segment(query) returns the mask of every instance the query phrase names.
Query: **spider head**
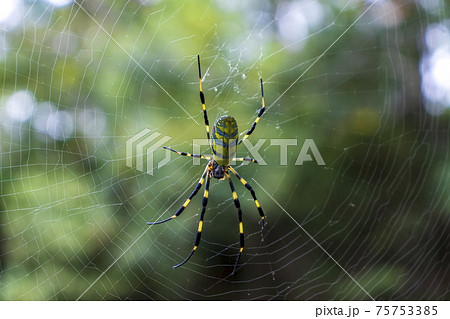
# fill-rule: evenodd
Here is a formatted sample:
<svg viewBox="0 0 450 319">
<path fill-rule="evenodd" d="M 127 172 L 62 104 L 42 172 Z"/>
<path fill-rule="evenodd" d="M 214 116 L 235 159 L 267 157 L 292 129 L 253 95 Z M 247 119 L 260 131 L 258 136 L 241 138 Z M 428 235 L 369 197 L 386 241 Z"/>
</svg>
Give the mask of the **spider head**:
<svg viewBox="0 0 450 319">
<path fill-rule="evenodd" d="M 211 160 L 212 164 L 210 166 L 210 176 L 217 179 L 222 180 L 225 178 L 225 172 L 226 166 L 222 166 L 216 162 L 217 161 Z"/>
</svg>

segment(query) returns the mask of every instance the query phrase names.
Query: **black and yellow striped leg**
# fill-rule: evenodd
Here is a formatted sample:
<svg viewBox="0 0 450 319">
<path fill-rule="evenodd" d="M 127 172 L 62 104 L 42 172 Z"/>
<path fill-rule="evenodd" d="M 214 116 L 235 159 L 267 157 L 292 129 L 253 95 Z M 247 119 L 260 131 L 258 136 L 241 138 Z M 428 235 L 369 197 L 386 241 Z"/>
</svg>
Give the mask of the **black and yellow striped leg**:
<svg viewBox="0 0 450 319">
<path fill-rule="evenodd" d="M 237 194 L 235 190 L 234 185 L 228 172 L 227 171 L 226 175 L 228 179 L 232 194 L 233 200 L 238 212 L 239 230 L 240 247 L 239 254 L 236 260 L 235 266 L 235 270 L 237 265 L 244 248 L 244 234 L 243 229 L 242 212 Z"/>
<path fill-rule="evenodd" d="M 243 158 L 233 158 L 232 161 L 247 161 L 255 163 L 258 163 L 257 160 L 251 158 L 245 157 Z"/>
<path fill-rule="evenodd" d="M 252 134 L 255 128 L 259 121 L 265 110 L 265 103 L 263 85 L 263 80 L 261 79 L 260 78 L 261 92 L 262 106 L 259 111 L 257 116 L 251 127 L 244 137 L 237 143 L 240 144 Z"/>
<path fill-rule="evenodd" d="M 209 173 L 206 178 L 206 181 L 204 193 L 202 204 L 202 208 L 199 221 L 197 233 L 195 240 L 194 246 L 191 252 L 187 258 L 184 261 L 177 265 L 173 266 L 173 268 L 176 268 L 181 266 L 187 262 L 198 248 L 200 242 L 202 230 L 203 228 L 203 221 L 208 201 L 209 191 L 210 178 Z"/>
<path fill-rule="evenodd" d="M 264 91 L 262 78 L 258 80 L 261 82 L 261 103 L 262 105 L 254 122 L 253 122 L 252 126 L 245 135 L 239 142 L 238 144 L 240 144 L 252 134 L 255 129 L 256 126 L 261 118 L 261 117 L 266 109 L 266 103 L 264 99 Z"/>
<path fill-rule="evenodd" d="M 191 157 L 199 158 L 203 159 L 212 160 L 212 157 L 208 156 L 206 156 L 199 154 L 193 154 L 185 152 L 180 152 L 167 147 L 163 146 L 163 148 L 176 153 L 179 155 Z"/>
<path fill-rule="evenodd" d="M 206 129 L 207 137 L 208 141 L 210 139 L 209 126 L 209 122 L 207 114 L 205 102 L 205 98 L 204 94 L 202 90 L 202 78 L 200 62 L 200 57 L 198 54 L 197 59 L 198 57 L 198 63 L 199 81 L 200 101 L 201 101 L 204 118 L 205 125 Z"/>
<path fill-rule="evenodd" d="M 188 198 L 181 207 L 177 210 L 175 214 L 168 218 L 161 221 L 151 222 L 147 222 L 147 225 L 154 225 L 163 223 L 173 219 L 179 216 L 184 210 L 188 205 L 192 199 L 197 193 L 203 184 L 208 171 L 209 163 L 208 163 L 201 177 L 194 190 L 190 195 Z"/>
<path fill-rule="evenodd" d="M 261 217 L 262 222 L 262 226 L 264 226 L 265 222 L 265 215 L 259 202 L 256 197 L 256 195 L 253 189 L 246 180 L 241 177 L 237 172 L 235 169 L 230 166 L 228 166 L 228 168 L 240 181 L 250 192 L 254 200 L 254 202 L 256 206 Z"/>
</svg>

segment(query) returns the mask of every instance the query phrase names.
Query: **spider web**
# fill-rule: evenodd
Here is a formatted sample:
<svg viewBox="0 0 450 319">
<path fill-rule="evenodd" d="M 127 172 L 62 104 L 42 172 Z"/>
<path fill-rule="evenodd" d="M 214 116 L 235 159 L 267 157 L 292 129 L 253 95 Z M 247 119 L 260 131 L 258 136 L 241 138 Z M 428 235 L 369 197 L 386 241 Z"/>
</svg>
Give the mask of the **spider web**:
<svg viewBox="0 0 450 319">
<path fill-rule="evenodd" d="M 392 0 L 206 1 L 108 0 L 5 1 L 0 16 L 1 99 L 0 156 L 0 298 L 6 300 L 446 300 L 450 299 L 449 249 L 449 203 L 450 179 L 449 152 L 450 60 L 448 6 L 441 0 Z M 259 79 L 263 77 L 267 109 L 249 140 L 254 145 L 261 141 L 259 152 L 267 165 L 236 164 L 235 168 L 254 188 L 268 219 L 263 230 L 251 194 L 234 178 L 244 215 L 245 247 L 236 272 L 232 273 L 239 247 L 237 215 L 227 181 L 212 180 L 200 247 L 182 268 L 171 269 L 189 255 L 196 235 L 203 190 L 195 197 L 180 217 L 160 225 L 146 226 L 146 222 L 170 217 L 192 192 L 206 164 L 194 164 L 191 158 L 173 155 L 167 164 L 157 167 L 167 154 L 160 148 L 154 152 L 153 175 L 126 164 L 128 140 L 145 129 L 170 137 L 166 145 L 180 151 L 193 152 L 194 140 L 206 138 L 198 92 L 196 54 L 202 56 L 203 84 L 210 123 L 223 114 L 233 115 L 244 133 L 251 125 L 261 105 Z M 306 139 L 313 140 L 326 165 L 318 165 L 317 158 L 295 165 Z M 239 146 L 238 156 L 251 156 L 245 146 Z M 208 146 L 201 146 L 202 153 L 209 154 Z"/>
</svg>

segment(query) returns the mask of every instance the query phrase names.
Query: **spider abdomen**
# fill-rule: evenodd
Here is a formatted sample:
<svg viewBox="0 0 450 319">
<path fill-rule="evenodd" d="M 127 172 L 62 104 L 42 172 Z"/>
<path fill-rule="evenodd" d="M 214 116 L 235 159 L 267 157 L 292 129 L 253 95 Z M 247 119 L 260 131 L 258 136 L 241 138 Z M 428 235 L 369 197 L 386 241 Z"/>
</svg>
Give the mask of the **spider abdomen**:
<svg viewBox="0 0 450 319">
<path fill-rule="evenodd" d="M 210 142 L 214 160 L 221 166 L 225 166 L 229 164 L 236 154 L 238 133 L 238 128 L 236 120 L 232 116 L 224 115 L 217 119 L 214 125 L 211 133 Z"/>
</svg>

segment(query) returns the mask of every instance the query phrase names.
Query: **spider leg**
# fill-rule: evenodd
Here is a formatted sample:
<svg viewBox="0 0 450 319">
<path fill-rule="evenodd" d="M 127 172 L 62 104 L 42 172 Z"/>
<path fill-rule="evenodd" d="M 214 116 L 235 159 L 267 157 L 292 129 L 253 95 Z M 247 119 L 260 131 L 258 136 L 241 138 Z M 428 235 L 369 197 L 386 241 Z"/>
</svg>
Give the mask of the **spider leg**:
<svg viewBox="0 0 450 319">
<path fill-rule="evenodd" d="M 203 221 L 206 210 L 208 200 L 209 192 L 209 190 L 210 178 L 209 173 L 206 178 L 206 181 L 204 193 L 202 204 L 202 208 L 199 221 L 197 233 L 195 240 L 193 249 L 189 255 L 184 261 L 176 265 L 172 268 L 176 268 L 181 266 L 186 263 L 197 249 L 199 245 L 201 237 L 201 233 L 203 228 Z"/>
<path fill-rule="evenodd" d="M 183 205 L 177 210 L 175 214 L 168 218 L 161 221 L 151 222 L 147 222 L 147 225 L 154 225 L 163 223 L 173 219 L 179 216 L 184 210 L 188 205 L 192 199 L 197 193 L 201 187 L 204 181 L 207 174 L 208 169 L 209 165 L 209 161 L 201 177 L 194 190 L 190 195 Z"/>
<path fill-rule="evenodd" d="M 226 172 L 226 175 L 228 179 L 232 194 L 233 200 L 238 212 L 239 229 L 240 247 L 239 254 L 236 260 L 235 265 L 233 272 L 234 273 L 239 260 L 244 248 L 244 237 L 243 226 L 242 215 L 242 211 L 240 207 L 240 203 L 231 178 L 228 172 Z"/>
<path fill-rule="evenodd" d="M 163 146 L 163 148 L 176 153 L 179 155 L 191 157 L 199 158 L 203 159 L 212 160 L 212 157 L 208 156 L 206 156 L 199 154 L 193 154 L 185 152 L 180 152 L 167 147 Z"/>
<path fill-rule="evenodd" d="M 233 158 L 232 161 L 247 161 L 255 163 L 258 163 L 257 160 L 251 158 L 245 157 L 243 158 Z"/>
<path fill-rule="evenodd" d="M 264 80 L 260 79 L 261 91 L 261 95 L 262 107 L 261 107 L 255 120 L 251 127 L 246 134 L 238 143 L 239 144 L 240 144 L 251 135 L 259 121 L 265 110 L 265 103 L 263 87 L 263 81 Z"/>
<path fill-rule="evenodd" d="M 235 169 L 230 166 L 228 166 L 228 168 L 240 181 L 250 192 L 254 200 L 254 202 L 256 206 L 261 217 L 262 222 L 262 226 L 264 226 L 265 222 L 265 215 L 259 202 L 256 197 L 256 195 L 253 189 L 248 182 L 239 175 Z"/>
<path fill-rule="evenodd" d="M 206 109 L 205 102 L 205 98 L 204 94 L 202 90 L 202 78 L 200 62 L 200 57 L 201 56 L 197 55 L 198 66 L 199 78 L 199 83 L 200 99 L 202 106 L 206 131 L 208 141 L 210 139 L 209 126 L 209 122 Z"/>
</svg>

